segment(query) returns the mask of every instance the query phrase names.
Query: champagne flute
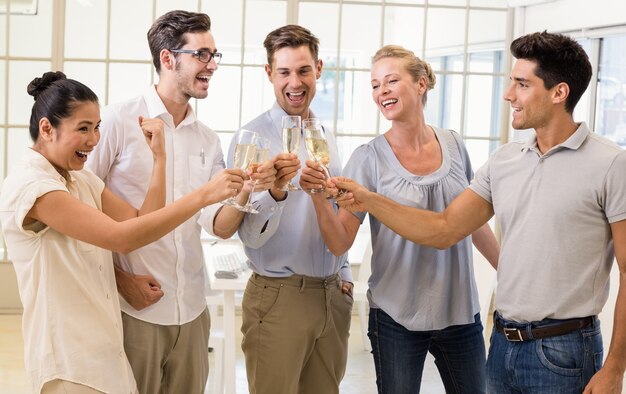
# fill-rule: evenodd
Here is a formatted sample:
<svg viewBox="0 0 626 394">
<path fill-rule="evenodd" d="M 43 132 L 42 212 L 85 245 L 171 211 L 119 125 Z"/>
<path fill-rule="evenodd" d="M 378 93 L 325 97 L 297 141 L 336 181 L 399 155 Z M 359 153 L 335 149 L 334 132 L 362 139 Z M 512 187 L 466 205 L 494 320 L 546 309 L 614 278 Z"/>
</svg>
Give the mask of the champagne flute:
<svg viewBox="0 0 626 394">
<path fill-rule="evenodd" d="M 305 143 L 309 156 L 321 166 L 327 180 L 331 178 L 328 167 L 330 163 L 330 152 L 327 140 L 319 119 L 313 118 L 303 120 L 303 126 L 305 139 Z M 339 188 L 337 194 L 326 197 L 330 199 L 342 196 L 346 191 Z M 310 190 L 311 193 L 319 193 L 327 191 L 325 186 L 324 186 L 320 188 L 315 188 Z"/>
<path fill-rule="evenodd" d="M 283 116 L 282 119 L 281 129 L 283 146 L 283 152 L 292 153 L 296 153 L 297 155 L 300 143 L 300 136 L 302 131 L 301 122 L 301 116 Z M 290 181 L 280 190 L 285 191 L 298 191 L 302 189 L 295 185 Z"/>
<path fill-rule="evenodd" d="M 330 154 L 327 141 L 319 119 L 315 118 L 312 118 L 303 120 L 303 125 L 306 149 L 311 159 L 320 165 L 327 179 L 329 179 L 330 175 L 327 167 L 330 162 Z M 312 193 L 320 193 L 325 191 L 325 187 L 314 188 L 309 191 Z"/>
<path fill-rule="evenodd" d="M 256 148 L 254 156 L 249 165 L 248 169 L 252 175 L 258 172 L 258 168 L 269 159 L 270 154 L 269 151 L 269 146 L 270 142 L 269 139 L 261 137 L 257 137 L 256 144 Z M 253 185 L 247 201 L 247 203 L 239 210 L 249 213 L 255 214 L 260 213 L 254 207 L 251 203 L 252 196 L 254 189 L 258 183 L 258 179 L 253 182 Z"/>
<path fill-rule="evenodd" d="M 256 149 L 256 141 L 258 136 L 256 132 L 243 129 L 240 129 L 236 136 L 236 144 L 234 152 L 234 168 L 240 169 L 244 170 L 248 168 L 250 163 L 254 156 Z M 230 205 L 240 210 L 244 207 L 238 204 L 235 197 L 231 197 L 221 202 L 224 205 Z"/>
</svg>

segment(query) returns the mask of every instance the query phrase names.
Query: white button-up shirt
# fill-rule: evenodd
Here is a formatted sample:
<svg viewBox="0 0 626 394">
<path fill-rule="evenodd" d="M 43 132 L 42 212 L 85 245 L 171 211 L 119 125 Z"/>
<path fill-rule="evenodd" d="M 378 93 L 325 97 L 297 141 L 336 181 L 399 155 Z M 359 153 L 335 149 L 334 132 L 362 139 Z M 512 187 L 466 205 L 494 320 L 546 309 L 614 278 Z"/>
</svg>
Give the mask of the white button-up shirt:
<svg viewBox="0 0 626 394">
<path fill-rule="evenodd" d="M 46 381 L 61 379 L 85 385 L 107 393 L 136 393 L 136 384 L 124 351 L 122 325 L 111 252 L 67 236 L 38 222 L 23 227 L 24 219 L 39 197 L 52 191 L 64 191 L 86 204 L 101 210 L 101 196 L 104 186 L 101 180 L 87 170 L 70 173 L 71 181 L 67 182 L 43 156 L 28 148 L 22 160 L 4 181 L 0 198 L 0 216 L 9 254 L 16 270 L 23 309 L 23 332 L 26 370 L 31 379 L 33 392 L 39 393 Z"/>
<path fill-rule="evenodd" d="M 102 110 L 101 139 L 95 150 L 90 156 L 87 164 L 106 184 L 112 191 L 135 207 L 140 208 L 147 192 L 153 168 L 153 155 L 145 140 L 138 123 L 138 116 L 161 119 L 165 122 L 166 168 L 166 203 L 170 203 L 205 183 L 217 172 L 225 167 L 219 139 L 216 133 L 197 120 L 190 105 L 185 119 L 176 127 L 153 86 L 146 94 L 124 102 L 106 107 Z M 120 297 L 120 304 L 124 312 L 138 319 L 159 325 L 181 325 L 195 319 L 206 307 L 205 295 L 208 289 L 208 281 L 200 239 L 201 228 L 199 222 L 212 234 L 213 217 L 221 205 L 216 204 L 205 209 L 159 240 L 126 255 L 114 254 L 114 261 L 125 271 L 141 275 L 151 274 L 159 281 L 165 294 L 158 302 L 140 311 L 136 310 Z"/>
</svg>

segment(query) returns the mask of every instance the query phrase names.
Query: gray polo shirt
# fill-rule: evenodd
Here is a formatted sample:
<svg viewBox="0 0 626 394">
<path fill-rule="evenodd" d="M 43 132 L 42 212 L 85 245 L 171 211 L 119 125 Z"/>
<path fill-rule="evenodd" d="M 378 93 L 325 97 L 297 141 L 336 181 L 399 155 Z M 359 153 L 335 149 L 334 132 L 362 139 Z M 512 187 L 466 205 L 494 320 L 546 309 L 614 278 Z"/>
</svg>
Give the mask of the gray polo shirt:
<svg viewBox="0 0 626 394">
<path fill-rule="evenodd" d="M 590 131 L 582 122 L 577 131 L 564 142 L 542 155 L 538 148 L 535 135 L 526 142 L 513 142 L 502 146 L 476 174 L 469 188 L 492 204 L 502 230 L 502 240 L 498 271 L 498 282 L 495 307 L 507 319 L 522 322 L 537 321 L 546 318 L 565 319 L 599 314 L 607 299 L 609 287 L 609 275 L 614 256 L 610 224 L 626 219 L 626 152 L 612 142 Z"/>
</svg>

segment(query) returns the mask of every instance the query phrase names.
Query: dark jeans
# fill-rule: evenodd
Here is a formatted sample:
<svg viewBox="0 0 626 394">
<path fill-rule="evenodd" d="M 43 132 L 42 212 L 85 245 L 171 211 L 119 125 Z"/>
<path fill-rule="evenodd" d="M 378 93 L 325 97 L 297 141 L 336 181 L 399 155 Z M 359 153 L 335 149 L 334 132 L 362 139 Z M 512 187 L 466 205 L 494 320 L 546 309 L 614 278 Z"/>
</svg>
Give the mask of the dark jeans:
<svg viewBox="0 0 626 394">
<path fill-rule="evenodd" d="M 487 361 L 488 393 L 566 394 L 581 393 L 591 378 L 602 366 L 603 354 L 602 340 L 599 320 L 595 318 L 592 326 L 562 335 L 520 342 L 509 342 L 503 334 L 494 330 L 491 337 L 489 356 Z M 528 329 L 529 324 L 521 324 L 503 319 L 496 313 L 493 321 L 500 321 L 503 325 L 513 328 Z M 535 327 L 557 323 L 560 320 L 546 319 L 532 325 Z"/>
<path fill-rule="evenodd" d="M 370 308 L 368 335 L 371 341 L 376 371 L 378 392 L 382 394 L 390 394 L 419 393 L 426 354 L 430 352 L 433 356 L 447 393 L 485 393 L 485 364 L 486 358 L 484 340 L 482 334 L 483 329 L 479 313 L 475 317 L 475 322 L 470 324 L 450 326 L 440 330 L 424 331 L 411 331 L 396 322 L 382 310 Z"/>
</svg>

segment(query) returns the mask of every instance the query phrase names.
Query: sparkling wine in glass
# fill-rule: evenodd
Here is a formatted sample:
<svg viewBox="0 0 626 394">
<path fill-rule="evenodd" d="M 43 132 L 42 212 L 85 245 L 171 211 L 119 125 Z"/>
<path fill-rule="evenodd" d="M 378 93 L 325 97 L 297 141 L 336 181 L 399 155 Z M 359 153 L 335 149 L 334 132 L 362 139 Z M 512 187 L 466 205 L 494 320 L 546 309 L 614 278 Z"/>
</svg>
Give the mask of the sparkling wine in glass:
<svg viewBox="0 0 626 394">
<path fill-rule="evenodd" d="M 270 141 L 266 138 L 261 137 L 257 137 L 255 154 L 249 164 L 248 169 L 251 174 L 254 174 L 258 172 L 258 168 L 269 159 L 270 155 L 269 149 L 269 145 Z M 252 197 L 252 193 L 258 182 L 258 180 L 253 181 L 253 186 L 248 198 L 247 202 L 240 210 L 245 212 L 254 214 L 259 213 L 254 207 L 251 202 Z"/>
<path fill-rule="evenodd" d="M 254 157 L 256 149 L 256 141 L 258 137 L 257 133 L 250 130 L 240 129 L 236 135 L 236 143 L 234 153 L 234 168 L 245 170 L 249 167 L 250 163 Z M 235 197 L 231 197 L 221 202 L 224 205 L 229 205 L 241 210 L 243 207 L 237 203 Z"/>
<path fill-rule="evenodd" d="M 281 130 L 281 134 L 283 146 L 283 152 L 298 154 L 300 142 L 300 138 L 302 131 L 301 120 L 301 116 L 283 116 L 282 119 Z M 302 189 L 290 182 L 283 187 L 282 191 L 298 191 Z"/>
<path fill-rule="evenodd" d="M 330 175 L 328 170 L 328 166 L 330 162 L 330 154 L 327 140 L 319 119 L 315 118 L 311 118 L 303 120 L 303 126 L 306 149 L 311 159 L 320 165 L 327 179 L 329 179 Z M 315 188 L 310 190 L 311 193 L 320 193 L 325 191 L 325 187 Z"/>
</svg>

